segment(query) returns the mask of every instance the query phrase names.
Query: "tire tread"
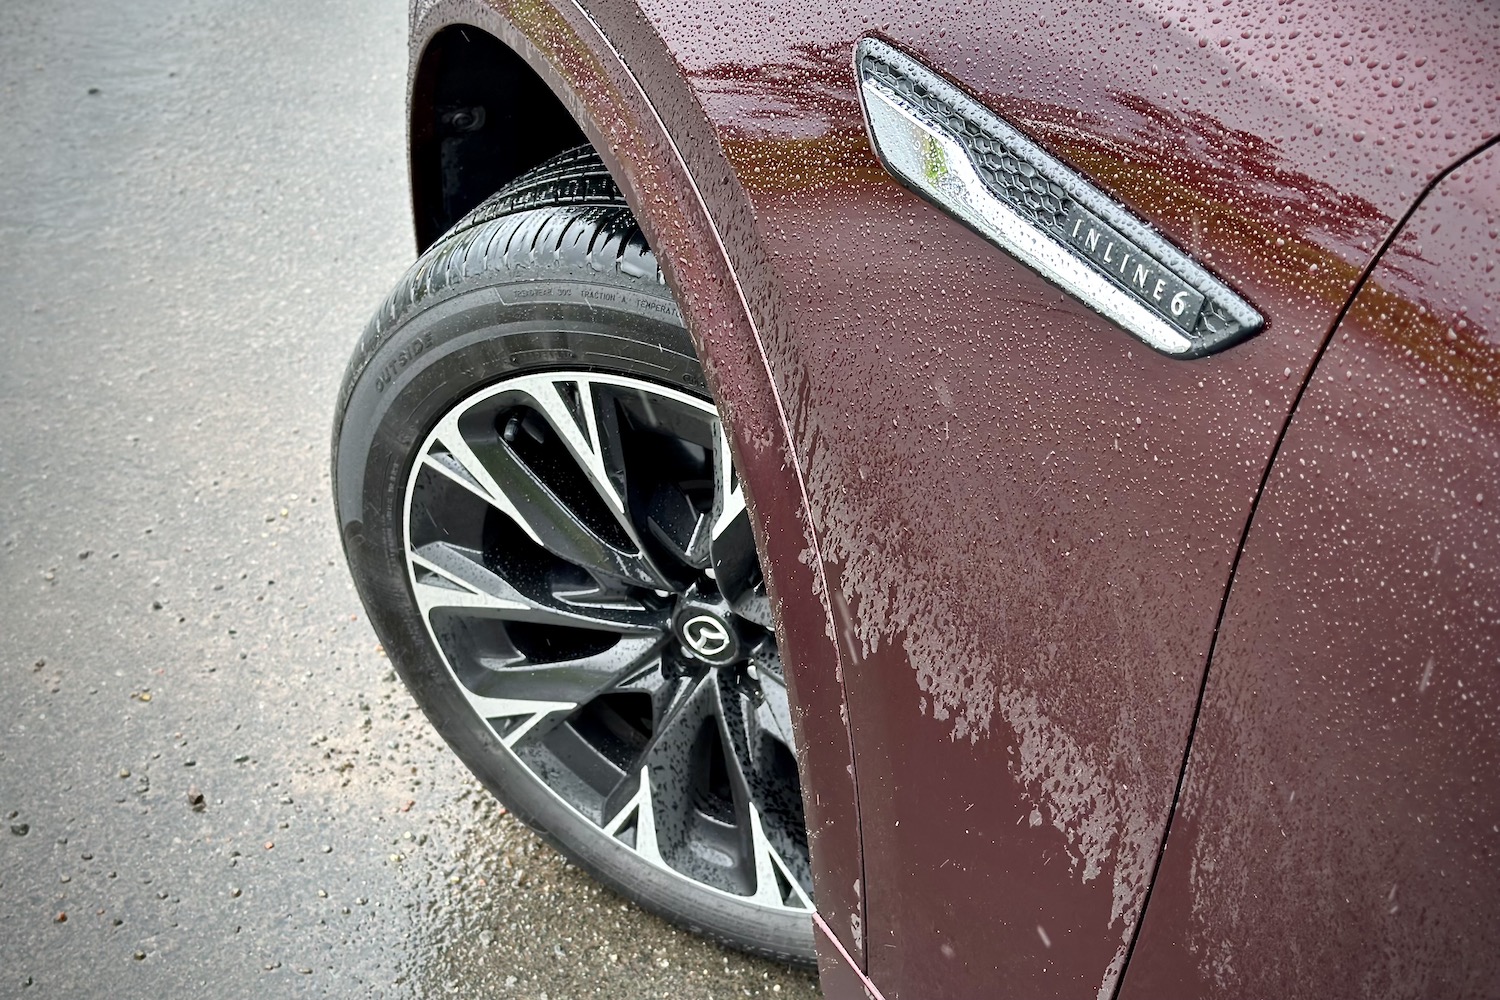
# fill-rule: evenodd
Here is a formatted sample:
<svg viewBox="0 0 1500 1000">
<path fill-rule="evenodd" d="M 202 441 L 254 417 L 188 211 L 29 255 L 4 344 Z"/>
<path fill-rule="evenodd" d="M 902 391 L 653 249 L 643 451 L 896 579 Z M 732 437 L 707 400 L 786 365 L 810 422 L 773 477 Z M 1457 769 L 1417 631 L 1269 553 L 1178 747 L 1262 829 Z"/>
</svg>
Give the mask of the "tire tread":
<svg viewBox="0 0 1500 1000">
<path fill-rule="evenodd" d="M 423 253 L 371 317 L 351 356 L 341 383 L 338 412 L 342 414 L 356 382 L 393 331 L 399 328 L 409 314 L 442 299 L 446 293 L 491 271 L 517 272 L 535 268 L 538 280 L 554 268 L 585 268 L 597 272 L 612 272 L 670 299 L 659 264 L 634 216 L 594 149 L 585 145 L 558 155 L 485 200 Z"/>
</svg>

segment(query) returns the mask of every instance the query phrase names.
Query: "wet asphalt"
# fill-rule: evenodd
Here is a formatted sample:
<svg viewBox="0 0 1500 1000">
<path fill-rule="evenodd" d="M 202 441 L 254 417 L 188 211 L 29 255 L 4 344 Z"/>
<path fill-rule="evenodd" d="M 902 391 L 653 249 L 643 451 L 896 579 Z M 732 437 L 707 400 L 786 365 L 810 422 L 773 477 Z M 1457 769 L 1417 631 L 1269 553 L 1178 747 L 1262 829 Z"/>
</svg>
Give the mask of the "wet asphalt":
<svg viewBox="0 0 1500 1000">
<path fill-rule="evenodd" d="M 400 685 L 369 628 L 343 566 L 329 506 L 327 452 L 333 398 L 346 356 L 367 315 L 412 259 L 402 147 L 406 16 L 402 0 L 332 0 L 314 5 L 219 0 L 80 0 L 66 5 L 8 4 L 0 18 L 0 696 L 0 997 L 492 996 L 497 997 L 816 997 L 812 977 L 702 943 L 604 890 L 509 817 L 450 755 Z"/>
</svg>

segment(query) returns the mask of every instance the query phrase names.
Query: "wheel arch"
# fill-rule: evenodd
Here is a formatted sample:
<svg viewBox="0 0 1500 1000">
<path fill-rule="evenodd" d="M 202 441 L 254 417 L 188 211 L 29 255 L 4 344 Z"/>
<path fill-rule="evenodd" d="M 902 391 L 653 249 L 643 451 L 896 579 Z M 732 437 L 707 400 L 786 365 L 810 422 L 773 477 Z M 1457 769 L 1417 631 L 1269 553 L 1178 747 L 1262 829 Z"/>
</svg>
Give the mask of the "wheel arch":
<svg viewBox="0 0 1500 1000">
<path fill-rule="evenodd" d="M 558 152 L 584 142 L 583 131 L 540 76 L 515 51 L 486 30 L 463 22 L 442 26 L 427 39 L 414 64 L 408 110 L 412 207 L 418 250 L 423 251 L 488 195 Z"/>
</svg>

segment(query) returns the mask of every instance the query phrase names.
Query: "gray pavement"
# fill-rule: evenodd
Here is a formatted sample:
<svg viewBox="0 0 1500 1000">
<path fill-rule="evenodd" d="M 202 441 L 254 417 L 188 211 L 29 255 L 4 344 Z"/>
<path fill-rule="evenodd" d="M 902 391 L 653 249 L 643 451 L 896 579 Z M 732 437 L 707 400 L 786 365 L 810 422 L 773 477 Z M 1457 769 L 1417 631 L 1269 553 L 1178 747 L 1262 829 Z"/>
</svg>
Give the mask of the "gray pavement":
<svg viewBox="0 0 1500 1000">
<path fill-rule="evenodd" d="M 393 676 L 345 575 L 330 513 L 326 454 L 333 397 L 346 355 L 368 312 L 411 259 L 403 158 L 404 6 L 401 0 L 332 0 L 316 5 L 220 0 L 81 0 L 66 5 L 6 4 L 0 34 L 0 695 L 0 997 L 516 996 L 521 997 L 815 997 L 811 978 L 694 940 L 599 887 L 512 820 L 451 757 Z"/>
</svg>

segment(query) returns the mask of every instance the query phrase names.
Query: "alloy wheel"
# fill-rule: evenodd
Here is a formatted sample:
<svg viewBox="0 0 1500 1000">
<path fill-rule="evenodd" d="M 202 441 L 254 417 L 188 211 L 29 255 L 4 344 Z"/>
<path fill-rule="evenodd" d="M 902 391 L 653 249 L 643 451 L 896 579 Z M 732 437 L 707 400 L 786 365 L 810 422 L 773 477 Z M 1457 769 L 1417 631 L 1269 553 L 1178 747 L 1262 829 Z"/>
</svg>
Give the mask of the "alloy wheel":
<svg viewBox="0 0 1500 1000">
<path fill-rule="evenodd" d="M 614 846 L 703 889 L 769 908 L 811 912 L 811 880 L 786 685 L 743 496 L 717 410 L 706 400 L 641 379 L 587 371 L 550 371 L 512 377 L 469 396 L 444 414 L 419 450 L 406 487 L 405 548 L 411 591 L 451 682 L 528 774 Z"/>
</svg>

